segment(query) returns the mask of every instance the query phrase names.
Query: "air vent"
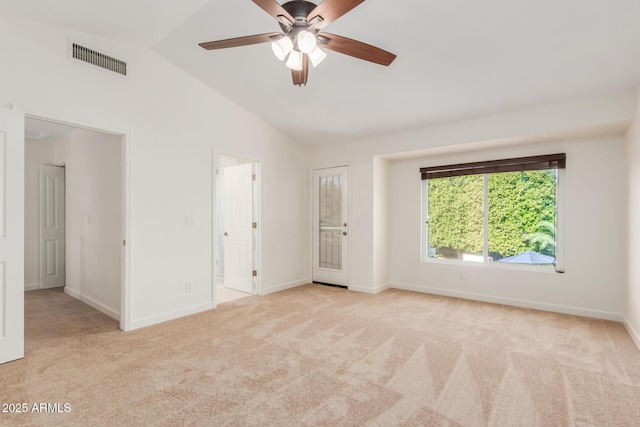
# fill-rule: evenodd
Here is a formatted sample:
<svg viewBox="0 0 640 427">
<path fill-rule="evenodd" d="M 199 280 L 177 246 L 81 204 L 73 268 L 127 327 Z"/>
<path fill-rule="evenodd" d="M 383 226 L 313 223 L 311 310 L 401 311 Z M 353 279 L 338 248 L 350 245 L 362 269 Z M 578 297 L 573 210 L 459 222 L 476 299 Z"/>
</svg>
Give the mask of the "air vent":
<svg viewBox="0 0 640 427">
<path fill-rule="evenodd" d="M 127 74 L 127 63 L 83 46 L 73 43 L 72 46 L 72 52 L 73 58 L 116 73 L 126 76 Z"/>
</svg>

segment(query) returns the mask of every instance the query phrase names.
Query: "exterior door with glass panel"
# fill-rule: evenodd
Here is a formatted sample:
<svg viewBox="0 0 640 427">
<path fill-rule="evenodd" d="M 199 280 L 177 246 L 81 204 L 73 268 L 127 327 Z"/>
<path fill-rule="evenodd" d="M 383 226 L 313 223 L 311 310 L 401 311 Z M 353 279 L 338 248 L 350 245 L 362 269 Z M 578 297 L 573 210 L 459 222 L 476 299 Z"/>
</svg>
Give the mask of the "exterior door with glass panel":
<svg viewBox="0 0 640 427">
<path fill-rule="evenodd" d="M 348 167 L 342 167 L 314 170 L 313 176 L 313 281 L 344 286 L 348 285 L 348 246 L 349 238 L 348 193 Z"/>
</svg>

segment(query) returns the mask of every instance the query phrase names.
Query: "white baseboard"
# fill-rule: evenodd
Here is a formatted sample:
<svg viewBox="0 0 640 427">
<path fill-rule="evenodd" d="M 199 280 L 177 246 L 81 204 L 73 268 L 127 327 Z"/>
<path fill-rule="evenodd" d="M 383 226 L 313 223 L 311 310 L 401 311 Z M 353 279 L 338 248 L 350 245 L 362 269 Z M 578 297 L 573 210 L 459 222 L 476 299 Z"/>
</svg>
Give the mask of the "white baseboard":
<svg viewBox="0 0 640 427">
<path fill-rule="evenodd" d="M 153 315 L 138 319 L 134 319 L 131 323 L 129 331 L 157 324 L 187 316 L 210 310 L 216 308 L 216 305 L 212 302 L 205 303 L 199 304 L 184 308 L 178 309 L 155 315 Z"/>
<path fill-rule="evenodd" d="M 639 351 L 640 349 L 640 334 L 633 326 L 628 320 L 625 316 L 623 323 L 627 331 L 632 339 Z"/>
<path fill-rule="evenodd" d="M 25 284 L 25 291 L 30 291 L 39 290 L 41 285 L 39 282 L 37 283 L 29 284 Z"/>
<path fill-rule="evenodd" d="M 460 298 L 519 307 L 561 313 L 586 317 L 623 322 L 624 318 L 622 313 L 618 313 L 556 304 L 544 303 L 528 300 L 500 297 L 489 295 L 459 291 L 454 291 L 446 289 L 421 286 L 399 283 L 392 283 L 392 288 L 419 292 Z"/>
<path fill-rule="evenodd" d="M 92 298 L 88 297 L 77 291 L 67 287 L 63 288 L 65 293 L 83 302 L 106 315 L 116 320 L 120 321 L 120 315 L 119 311 L 113 309 L 103 304 Z"/>
<path fill-rule="evenodd" d="M 391 283 L 387 283 L 373 288 L 369 287 L 359 286 L 360 285 L 351 284 L 348 286 L 348 290 L 358 292 L 369 294 L 376 294 L 388 289 L 391 287 Z"/>
<path fill-rule="evenodd" d="M 261 290 L 261 295 L 265 295 L 277 292 L 312 283 L 312 279 L 309 277 L 306 278 L 290 282 L 269 287 Z"/>
</svg>

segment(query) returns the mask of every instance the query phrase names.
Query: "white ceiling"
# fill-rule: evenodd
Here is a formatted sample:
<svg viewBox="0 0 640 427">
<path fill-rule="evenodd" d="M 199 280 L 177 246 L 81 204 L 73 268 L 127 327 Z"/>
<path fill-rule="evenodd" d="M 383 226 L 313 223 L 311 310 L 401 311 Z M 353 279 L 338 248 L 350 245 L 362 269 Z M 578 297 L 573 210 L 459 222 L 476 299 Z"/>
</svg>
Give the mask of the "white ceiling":
<svg viewBox="0 0 640 427">
<path fill-rule="evenodd" d="M 204 5 L 210 2 L 207 0 L 92 0 L 0 0 L 0 13 L 71 29 L 103 37 L 140 45 L 149 48 L 175 27 L 195 13 Z"/>
<path fill-rule="evenodd" d="M 577 97 L 633 90 L 640 81 L 640 0 L 486 0 L 482 2 L 467 0 L 408 0 L 396 1 L 368 0 L 327 27 L 326 31 L 362 41 L 395 53 L 398 57 L 388 68 L 332 52 L 319 67 L 311 70 L 307 87 L 293 86 L 289 69 L 274 57 L 268 43 L 208 52 L 196 45 L 201 42 L 280 30 L 275 20 L 250 0 L 120 0 L 107 2 L 95 0 L 0 0 L 0 12 L 149 47 L 225 96 L 297 139 L 308 144 L 334 143 L 342 140 L 460 120 Z"/>
<path fill-rule="evenodd" d="M 77 129 L 75 127 L 53 122 L 27 117 L 25 119 L 25 138 L 35 140 L 53 142 Z"/>
</svg>

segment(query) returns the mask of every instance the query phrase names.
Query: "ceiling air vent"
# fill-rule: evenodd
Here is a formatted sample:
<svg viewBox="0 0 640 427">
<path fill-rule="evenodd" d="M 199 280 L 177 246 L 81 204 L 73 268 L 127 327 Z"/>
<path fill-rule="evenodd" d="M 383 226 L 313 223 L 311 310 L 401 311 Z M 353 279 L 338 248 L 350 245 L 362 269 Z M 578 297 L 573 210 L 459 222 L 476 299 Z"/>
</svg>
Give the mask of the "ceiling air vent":
<svg viewBox="0 0 640 427">
<path fill-rule="evenodd" d="M 126 76 L 127 74 L 127 63 L 75 43 L 72 43 L 72 54 L 73 58 L 116 73 Z"/>
</svg>

